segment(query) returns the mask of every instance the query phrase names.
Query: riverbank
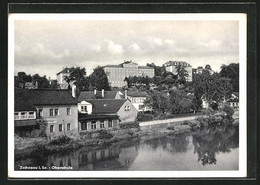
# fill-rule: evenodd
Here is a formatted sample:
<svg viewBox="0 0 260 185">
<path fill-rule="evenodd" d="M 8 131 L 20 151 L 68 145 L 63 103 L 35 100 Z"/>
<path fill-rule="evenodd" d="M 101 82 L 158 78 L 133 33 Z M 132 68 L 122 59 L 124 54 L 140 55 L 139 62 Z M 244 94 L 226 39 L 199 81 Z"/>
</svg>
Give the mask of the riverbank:
<svg viewBox="0 0 260 185">
<path fill-rule="evenodd" d="M 112 145 L 119 142 L 128 142 L 129 140 L 140 139 L 141 137 L 150 136 L 172 135 L 174 134 L 188 132 L 192 130 L 197 129 L 204 126 L 208 126 L 208 122 L 217 122 L 225 124 L 224 116 L 219 115 L 217 116 L 205 118 L 207 117 L 203 116 L 199 117 L 192 117 L 184 118 L 177 118 L 171 119 L 161 124 L 145 125 L 140 127 L 108 130 L 102 130 L 83 132 L 71 138 L 65 136 L 55 140 L 47 140 L 47 138 L 25 138 L 15 137 L 15 158 L 38 157 L 53 153 L 63 153 L 69 151 L 76 150 L 82 147 L 87 146 L 91 149 L 96 148 L 100 148 L 104 146 Z M 238 123 L 238 118 L 234 122 Z M 215 124 L 219 126 L 221 124 Z"/>
</svg>

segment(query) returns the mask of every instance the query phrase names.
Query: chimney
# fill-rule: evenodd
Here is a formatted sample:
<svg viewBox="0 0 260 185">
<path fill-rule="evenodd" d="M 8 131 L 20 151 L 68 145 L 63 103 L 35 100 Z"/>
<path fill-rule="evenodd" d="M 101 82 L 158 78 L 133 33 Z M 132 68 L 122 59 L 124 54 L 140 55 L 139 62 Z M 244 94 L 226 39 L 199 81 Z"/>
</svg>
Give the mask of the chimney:
<svg viewBox="0 0 260 185">
<path fill-rule="evenodd" d="M 125 99 L 127 99 L 127 90 L 125 90 Z"/>
<path fill-rule="evenodd" d="M 72 95 L 75 99 L 76 97 L 76 85 L 74 84 L 72 84 Z"/>
<path fill-rule="evenodd" d="M 102 98 L 104 98 L 104 89 L 102 89 Z"/>
<path fill-rule="evenodd" d="M 98 90 L 94 89 L 94 95 L 96 95 L 97 91 Z"/>
</svg>

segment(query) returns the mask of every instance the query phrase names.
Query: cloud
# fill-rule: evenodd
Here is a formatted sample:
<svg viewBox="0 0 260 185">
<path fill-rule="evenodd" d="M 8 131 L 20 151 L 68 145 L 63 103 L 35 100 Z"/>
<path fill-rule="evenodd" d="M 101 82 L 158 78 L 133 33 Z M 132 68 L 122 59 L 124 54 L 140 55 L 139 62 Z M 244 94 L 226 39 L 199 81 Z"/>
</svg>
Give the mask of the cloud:
<svg viewBox="0 0 260 185">
<path fill-rule="evenodd" d="M 113 41 L 109 40 L 107 42 L 107 47 L 108 51 L 114 54 L 122 54 L 124 51 L 123 46 L 119 44 L 115 44 Z"/>
<path fill-rule="evenodd" d="M 141 49 L 140 46 L 136 43 L 135 43 L 129 46 L 129 48 L 130 51 L 138 52 L 142 50 Z"/>
</svg>

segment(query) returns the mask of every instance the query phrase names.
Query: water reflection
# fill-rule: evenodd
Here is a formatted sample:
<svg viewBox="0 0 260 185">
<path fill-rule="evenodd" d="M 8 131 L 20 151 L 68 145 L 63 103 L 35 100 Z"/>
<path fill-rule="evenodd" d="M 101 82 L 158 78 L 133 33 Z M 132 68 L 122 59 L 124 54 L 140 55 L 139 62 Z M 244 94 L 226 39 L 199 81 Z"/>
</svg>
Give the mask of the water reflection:
<svg viewBox="0 0 260 185">
<path fill-rule="evenodd" d="M 19 170 L 20 165 L 34 166 L 43 165 L 50 168 L 52 171 L 52 166 L 59 167 L 71 167 L 75 170 L 80 170 L 84 171 L 93 170 L 234 170 L 238 169 L 238 151 L 237 149 L 239 145 L 238 134 L 238 127 L 229 126 L 222 128 L 204 128 L 193 132 L 152 138 L 142 138 L 138 141 L 128 142 L 124 144 L 118 144 L 100 149 L 91 149 L 87 147 L 71 152 L 64 154 L 53 154 L 45 157 L 16 160 L 16 170 Z"/>
<path fill-rule="evenodd" d="M 217 163 L 216 156 L 219 152 L 226 153 L 230 153 L 232 148 L 236 148 L 239 146 L 238 127 L 228 126 L 227 127 L 213 128 L 203 128 L 196 132 L 192 134 L 193 136 L 194 153 L 198 153 L 198 161 L 201 161 L 202 166 L 209 164 L 215 164 Z"/>
</svg>

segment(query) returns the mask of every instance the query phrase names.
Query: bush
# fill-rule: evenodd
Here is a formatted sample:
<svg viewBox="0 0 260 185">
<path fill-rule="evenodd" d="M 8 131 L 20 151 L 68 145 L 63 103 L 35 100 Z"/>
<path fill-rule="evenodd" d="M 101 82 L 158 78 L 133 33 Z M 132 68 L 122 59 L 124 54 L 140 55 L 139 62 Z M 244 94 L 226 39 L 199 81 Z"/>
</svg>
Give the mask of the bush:
<svg viewBox="0 0 260 185">
<path fill-rule="evenodd" d="M 224 105 L 223 109 L 222 107 L 222 112 L 223 110 L 226 114 L 226 118 L 231 120 L 234 113 L 234 112 L 233 108 L 228 105 Z"/>
<path fill-rule="evenodd" d="M 204 127 L 209 126 L 209 121 L 208 117 L 197 117 L 196 120 L 200 123 L 200 127 Z"/>
<path fill-rule="evenodd" d="M 119 124 L 119 128 L 122 129 L 138 128 L 139 128 L 139 122 L 130 122 L 128 123 L 123 123 Z"/>
<path fill-rule="evenodd" d="M 138 121 L 150 121 L 154 119 L 154 116 L 150 114 L 138 113 L 137 120 Z"/>
<path fill-rule="evenodd" d="M 98 130 L 99 135 L 98 138 L 103 139 L 109 139 L 113 137 L 113 134 L 112 134 L 106 130 Z"/>
<path fill-rule="evenodd" d="M 67 136 L 63 135 L 64 136 L 59 136 L 59 138 L 51 141 L 50 144 L 55 145 L 65 144 L 70 142 L 71 140 L 72 139 Z"/>
</svg>

